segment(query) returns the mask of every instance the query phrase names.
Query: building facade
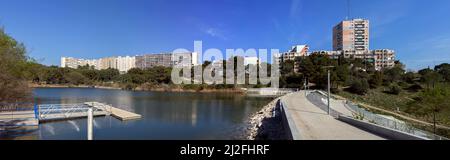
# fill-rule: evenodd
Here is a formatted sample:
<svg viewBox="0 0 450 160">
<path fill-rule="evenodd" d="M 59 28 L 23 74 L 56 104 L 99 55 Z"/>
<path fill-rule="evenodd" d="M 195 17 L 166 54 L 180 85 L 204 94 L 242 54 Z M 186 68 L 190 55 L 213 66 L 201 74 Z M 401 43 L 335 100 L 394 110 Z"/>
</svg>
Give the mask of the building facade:
<svg viewBox="0 0 450 160">
<path fill-rule="evenodd" d="M 77 68 L 79 64 L 79 60 L 75 58 L 71 57 L 61 57 L 61 65 L 59 65 L 63 68 L 67 67 L 72 68 Z"/>
<path fill-rule="evenodd" d="M 259 61 L 258 57 L 244 57 L 244 65 L 246 66 L 251 64 L 252 65 L 256 65 L 260 62 Z"/>
<path fill-rule="evenodd" d="M 333 29 L 333 50 L 337 51 L 340 50 L 349 50 L 364 51 L 368 51 L 369 49 L 369 40 L 370 36 L 369 31 L 369 20 L 361 19 L 352 19 L 354 20 L 349 20 L 343 21 L 336 25 Z"/>
<path fill-rule="evenodd" d="M 126 56 L 124 57 L 120 56 L 118 57 L 117 58 L 117 68 L 119 71 L 123 73 L 126 72 L 131 69 L 136 67 L 135 62 L 135 57 L 133 56 Z"/>
<path fill-rule="evenodd" d="M 309 46 L 307 45 L 295 45 L 287 52 L 281 54 L 281 62 L 284 62 L 290 60 L 290 61 L 294 61 L 294 72 L 298 72 L 299 70 L 299 62 L 295 60 L 297 59 L 295 58 L 299 58 L 303 57 L 308 56 L 309 48 Z M 281 68 L 281 65 L 280 66 Z"/>
<path fill-rule="evenodd" d="M 282 54 L 282 59 L 283 61 L 290 60 L 295 60 L 295 58 L 299 57 L 303 57 L 308 55 L 309 47 L 308 45 L 295 45 L 297 46 L 293 46 L 291 50 L 287 52 Z"/>
<path fill-rule="evenodd" d="M 198 65 L 198 54 L 195 52 L 191 52 L 189 53 L 170 53 L 150 54 L 136 56 L 135 63 L 136 61 L 136 67 L 139 68 L 143 69 L 157 66 L 172 67 L 176 65 L 179 66 L 187 66 Z"/>
<path fill-rule="evenodd" d="M 394 50 L 384 49 L 380 49 L 378 50 L 373 50 L 372 53 L 374 57 L 374 61 L 375 65 L 374 65 L 376 70 L 381 70 L 384 68 L 391 68 L 395 66 L 395 52 Z"/>
<path fill-rule="evenodd" d="M 380 71 L 381 70 L 394 67 L 395 63 L 395 52 L 394 50 L 386 49 L 377 49 L 379 50 L 363 51 L 350 50 L 340 51 L 314 51 L 310 53 L 313 54 L 320 54 L 329 56 L 329 58 L 333 59 L 337 59 L 342 56 L 343 58 L 352 59 L 362 59 L 366 61 L 367 62 L 372 63 L 376 70 Z"/>
</svg>

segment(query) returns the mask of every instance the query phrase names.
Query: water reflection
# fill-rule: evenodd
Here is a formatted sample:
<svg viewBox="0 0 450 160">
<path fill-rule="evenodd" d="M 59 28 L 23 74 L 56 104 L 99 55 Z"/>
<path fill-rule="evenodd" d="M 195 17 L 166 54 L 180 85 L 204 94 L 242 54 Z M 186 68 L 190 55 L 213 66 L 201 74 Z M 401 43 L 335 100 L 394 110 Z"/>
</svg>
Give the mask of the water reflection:
<svg viewBox="0 0 450 160">
<path fill-rule="evenodd" d="M 270 99 L 264 98 L 246 97 L 242 95 L 232 94 L 220 94 L 210 93 L 206 94 L 198 93 L 176 93 L 154 92 L 139 92 L 116 90 L 94 89 L 60 88 L 41 88 L 34 91 L 37 101 L 42 104 L 55 103 L 59 104 L 78 103 L 89 101 L 96 101 L 109 104 L 126 110 L 135 112 L 143 116 L 141 120 L 123 122 L 111 117 L 98 117 L 94 118 L 94 138 L 99 139 L 229 139 L 229 135 L 224 133 L 237 126 L 242 125 L 248 116 L 257 111 L 264 105 L 268 103 Z M 85 139 L 86 119 L 78 119 L 76 120 L 46 123 L 41 126 L 41 139 Z"/>
</svg>

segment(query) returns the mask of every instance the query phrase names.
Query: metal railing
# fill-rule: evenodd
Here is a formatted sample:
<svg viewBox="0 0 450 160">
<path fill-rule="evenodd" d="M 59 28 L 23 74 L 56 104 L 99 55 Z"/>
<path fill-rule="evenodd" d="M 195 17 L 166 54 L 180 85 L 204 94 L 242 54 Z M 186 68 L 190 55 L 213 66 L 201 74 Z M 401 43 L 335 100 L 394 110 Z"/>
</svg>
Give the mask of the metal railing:
<svg viewBox="0 0 450 160">
<path fill-rule="evenodd" d="M 38 119 L 41 120 L 50 120 L 54 118 L 53 115 L 58 115 L 58 119 L 65 118 L 71 118 L 75 116 L 77 116 L 81 114 L 85 114 L 87 117 L 87 113 L 89 109 L 89 108 L 93 108 L 93 113 L 100 112 L 109 112 L 96 107 L 90 107 L 87 104 L 41 104 L 43 105 L 38 105 Z"/>
<path fill-rule="evenodd" d="M 396 119 L 393 117 L 391 118 L 387 116 L 373 113 L 365 109 L 360 107 L 356 104 L 350 101 L 346 100 L 345 106 L 353 113 L 353 118 L 367 121 L 381 126 L 411 134 L 422 137 L 425 137 L 429 139 L 438 140 L 449 140 L 449 139 L 417 128 L 410 124 L 406 122 Z M 327 105 L 321 102 L 320 96 L 328 96 L 328 94 L 324 92 L 320 91 L 314 91 L 307 94 L 307 99 L 316 106 L 325 111 L 329 110 L 328 109 Z M 336 118 L 343 114 L 331 108 L 330 111 L 330 115 Z M 315 93 L 321 95 L 314 95 Z"/>
<path fill-rule="evenodd" d="M 372 123 L 389 128 L 422 137 L 424 137 L 435 140 L 449 140 L 449 139 L 429 132 L 427 131 L 421 130 L 406 122 L 397 119 L 393 117 L 392 118 L 388 118 L 387 116 L 376 114 L 369 111 L 352 102 L 347 100 L 345 104 L 345 106 L 349 108 L 355 115 L 353 116 L 357 116 L 371 123 Z"/>
<path fill-rule="evenodd" d="M 34 111 L 36 107 L 37 106 L 32 103 L 0 103 L 0 121 L 10 120 L 17 119 L 21 119 L 36 118 L 35 112 Z"/>
</svg>

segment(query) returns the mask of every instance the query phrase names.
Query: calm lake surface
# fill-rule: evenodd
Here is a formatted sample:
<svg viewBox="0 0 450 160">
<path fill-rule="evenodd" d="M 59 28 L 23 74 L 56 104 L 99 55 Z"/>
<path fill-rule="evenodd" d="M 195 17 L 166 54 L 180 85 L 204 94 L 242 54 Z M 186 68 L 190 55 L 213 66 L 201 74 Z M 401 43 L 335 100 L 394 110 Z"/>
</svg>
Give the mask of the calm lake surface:
<svg viewBox="0 0 450 160">
<path fill-rule="evenodd" d="M 89 101 L 105 102 L 119 108 L 134 112 L 143 115 L 142 119 L 123 122 L 112 117 L 108 116 L 94 118 L 94 139 L 140 139 L 144 140 L 148 139 L 153 140 L 161 139 L 168 140 L 229 139 L 243 139 L 244 134 L 245 122 L 250 115 L 258 111 L 265 105 L 270 102 L 271 98 L 246 97 L 248 96 L 231 93 L 183 93 L 149 92 L 97 89 L 82 88 L 36 88 L 34 92 L 35 97 L 39 104 L 62 104 L 79 103 Z M 79 139 L 86 140 L 86 119 L 71 120 L 45 123 L 40 125 L 38 130 L 32 135 L 26 135 L 36 139 L 64 139 L 75 140 Z"/>
</svg>

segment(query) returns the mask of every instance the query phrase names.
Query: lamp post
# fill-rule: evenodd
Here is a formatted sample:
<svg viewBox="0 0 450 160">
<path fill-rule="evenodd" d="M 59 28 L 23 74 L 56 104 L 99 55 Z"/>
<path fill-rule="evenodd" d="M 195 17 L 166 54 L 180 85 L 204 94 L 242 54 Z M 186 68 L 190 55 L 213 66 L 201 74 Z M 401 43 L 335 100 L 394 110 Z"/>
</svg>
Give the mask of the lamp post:
<svg viewBox="0 0 450 160">
<path fill-rule="evenodd" d="M 330 68 L 334 68 L 334 66 L 325 66 L 322 68 L 327 68 L 327 89 L 328 93 L 327 98 L 328 115 L 330 115 L 330 109 L 331 111 L 330 107 L 331 109 L 330 104 L 330 94 L 331 96 L 330 89 L 331 91 L 330 87 L 331 89 L 330 85 L 331 86 L 330 82 L 331 76 L 330 72 Z"/>
<path fill-rule="evenodd" d="M 305 97 L 307 92 L 306 81 L 306 77 L 304 80 L 304 85 L 305 95 Z"/>
<path fill-rule="evenodd" d="M 328 94 L 327 98 L 328 100 L 327 99 L 328 105 L 328 115 L 330 115 L 330 70 L 328 70 Z"/>
</svg>

